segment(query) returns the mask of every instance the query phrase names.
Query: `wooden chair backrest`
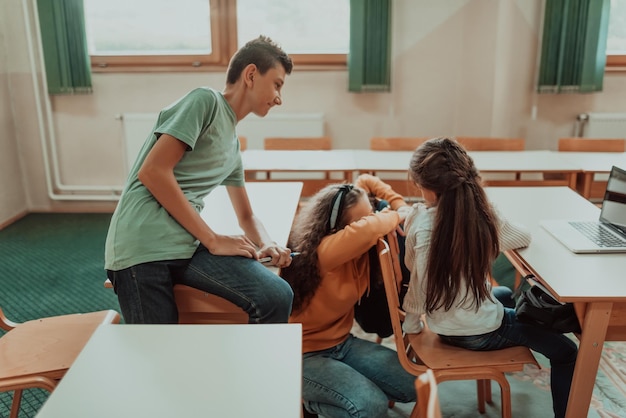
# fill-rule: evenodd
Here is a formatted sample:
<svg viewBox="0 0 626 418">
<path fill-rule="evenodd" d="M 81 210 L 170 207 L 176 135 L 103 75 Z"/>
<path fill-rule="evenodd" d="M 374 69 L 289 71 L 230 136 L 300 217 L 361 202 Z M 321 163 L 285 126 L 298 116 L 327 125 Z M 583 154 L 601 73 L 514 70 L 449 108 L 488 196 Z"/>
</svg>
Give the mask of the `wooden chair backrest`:
<svg viewBox="0 0 626 418">
<path fill-rule="evenodd" d="M 329 150 L 332 148 L 332 142 L 331 137 L 323 136 L 321 137 L 266 137 L 264 140 L 264 150 Z"/>
<path fill-rule="evenodd" d="M 413 151 L 424 142 L 430 138 L 427 137 L 374 137 L 370 139 L 370 150 L 391 151 Z"/>
<path fill-rule="evenodd" d="M 428 369 L 426 372 L 417 377 L 415 381 L 419 414 L 420 418 L 441 418 L 442 416 L 438 394 L 437 385 L 437 380 L 432 369 Z"/>
<path fill-rule="evenodd" d="M 520 151 L 525 149 L 525 140 L 521 138 L 509 138 L 487 137 L 475 137 L 457 136 L 456 140 L 464 146 L 466 150 L 471 151 Z"/>
<path fill-rule="evenodd" d="M 558 151 L 581 152 L 626 152 L 626 139 L 610 138 L 589 138 L 567 137 L 565 138 L 560 138 L 558 142 Z"/>
<path fill-rule="evenodd" d="M 239 136 L 238 138 L 240 143 L 240 151 L 245 151 L 247 148 L 247 137 L 243 136 Z"/>
<path fill-rule="evenodd" d="M 406 366 L 411 362 L 407 355 L 407 342 L 403 336 L 402 326 L 402 322 L 404 318 L 404 312 L 400 305 L 399 294 L 401 283 L 401 276 L 395 274 L 394 262 L 389 244 L 382 238 L 378 240 L 377 247 L 382 275 L 390 314 L 394 338 L 400 362 L 404 368 L 408 370 Z M 425 366 L 422 372 L 427 371 Z"/>
</svg>

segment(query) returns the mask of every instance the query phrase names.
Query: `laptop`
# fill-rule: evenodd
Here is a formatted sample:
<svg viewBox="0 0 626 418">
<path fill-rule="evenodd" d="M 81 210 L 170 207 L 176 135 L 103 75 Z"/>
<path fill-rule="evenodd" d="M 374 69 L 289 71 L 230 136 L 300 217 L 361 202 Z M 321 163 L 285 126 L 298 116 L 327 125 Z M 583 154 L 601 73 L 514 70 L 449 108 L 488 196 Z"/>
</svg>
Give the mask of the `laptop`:
<svg viewBox="0 0 626 418">
<path fill-rule="evenodd" d="M 599 221 L 569 220 L 548 220 L 540 222 L 540 225 L 570 250 L 575 253 L 613 253 L 626 252 L 626 171 L 613 165 L 609 178 L 603 201 Z"/>
</svg>

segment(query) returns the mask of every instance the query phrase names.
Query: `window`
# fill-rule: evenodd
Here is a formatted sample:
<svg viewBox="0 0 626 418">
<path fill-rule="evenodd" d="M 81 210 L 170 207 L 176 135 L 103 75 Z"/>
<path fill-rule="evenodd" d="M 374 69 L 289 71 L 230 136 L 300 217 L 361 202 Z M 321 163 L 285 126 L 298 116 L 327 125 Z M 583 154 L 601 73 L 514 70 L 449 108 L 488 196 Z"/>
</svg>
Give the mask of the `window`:
<svg viewBox="0 0 626 418">
<path fill-rule="evenodd" d="M 345 67 L 349 45 L 349 0 L 317 0 L 313 2 L 305 0 L 180 0 L 84 0 L 87 36 L 93 71 L 164 71 L 223 70 L 238 47 L 261 34 L 267 35 L 281 45 L 292 58 L 297 67 Z"/>
<path fill-rule="evenodd" d="M 621 67 L 626 68 L 626 0 L 611 0 L 609 23 L 607 42 L 607 67 Z"/>
</svg>

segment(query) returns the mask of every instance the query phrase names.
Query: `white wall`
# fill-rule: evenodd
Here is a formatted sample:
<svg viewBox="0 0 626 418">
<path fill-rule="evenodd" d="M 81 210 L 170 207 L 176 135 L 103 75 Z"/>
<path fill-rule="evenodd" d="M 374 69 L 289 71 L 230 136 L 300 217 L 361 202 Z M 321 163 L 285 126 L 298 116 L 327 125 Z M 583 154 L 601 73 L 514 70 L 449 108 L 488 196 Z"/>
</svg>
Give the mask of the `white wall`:
<svg viewBox="0 0 626 418">
<path fill-rule="evenodd" d="M 597 111 L 626 112 L 626 73 L 607 73 L 604 92 L 584 95 L 536 95 L 533 88 L 536 72 L 542 1 L 513 0 L 509 1 L 479 0 L 393 0 L 393 20 L 392 89 L 391 93 L 372 93 L 356 94 L 347 92 L 347 71 L 304 71 L 296 69 L 287 79 L 284 89 L 284 105 L 272 112 L 325 113 L 327 135 L 332 136 L 335 148 L 368 148 L 369 137 L 381 135 L 484 135 L 525 137 L 529 149 L 555 149 L 558 137 L 571 135 L 576 114 Z M 221 89 L 224 83 L 224 73 L 93 73 L 94 93 L 86 96 L 56 97 L 52 99 L 54 130 L 59 151 L 61 182 L 72 185 L 101 185 L 121 184 L 124 180 L 124 153 L 121 121 L 114 118 L 122 112 L 156 112 L 196 86 L 209 86 Z M 15 98 L 15 124 L 18 132 L 29 210 L 80 210 L 81 204 L 74 202 L 55 202 L 47 196 L 40 143 L 33 114 L 33 94 L 25 48 L 24 30 L 19 25 L 21 0 L 3 0 L 11 16 L 3 25 L 15 39 L 7 54 L 20 67 L 12 72 L 11 85 L 20 91 Z"/>
<path fill-rule="evenodd" d="M 7 46 L 11 41 L 11 31 L 7 30 L 12 10 L 9 3 L 0 2 L 0 226 L 6 221 L 14 218 L 25 212 L 28 208 L 20 163 L 20 155 L 18 151 L 18 139 L 15 128 L 12 102 L 12 78 L 13 74 L 8 55 Z"/>
</svg>

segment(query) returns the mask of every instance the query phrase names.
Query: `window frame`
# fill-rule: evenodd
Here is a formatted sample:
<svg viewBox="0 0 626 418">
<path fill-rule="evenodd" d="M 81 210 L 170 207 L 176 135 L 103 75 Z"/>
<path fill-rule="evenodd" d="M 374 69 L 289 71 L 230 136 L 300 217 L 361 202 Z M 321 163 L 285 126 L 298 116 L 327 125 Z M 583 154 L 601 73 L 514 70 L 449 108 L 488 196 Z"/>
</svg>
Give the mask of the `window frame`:
<svg viewBox="0 0 626 418">
<path fill-rule="evenodd" d="M 231 57 L 238 50 L 236 0 L 207 0 L 210 6 L 212 50 L 211 55 L 90 55 L 91 66 L 92 72 L 193 72 L 224 71 L 227 67 Z M 347 54 L 289 54 L 294 63 L 294 68 L 301 69 L 326 70 L 347 69 Z"/>
</svg>

